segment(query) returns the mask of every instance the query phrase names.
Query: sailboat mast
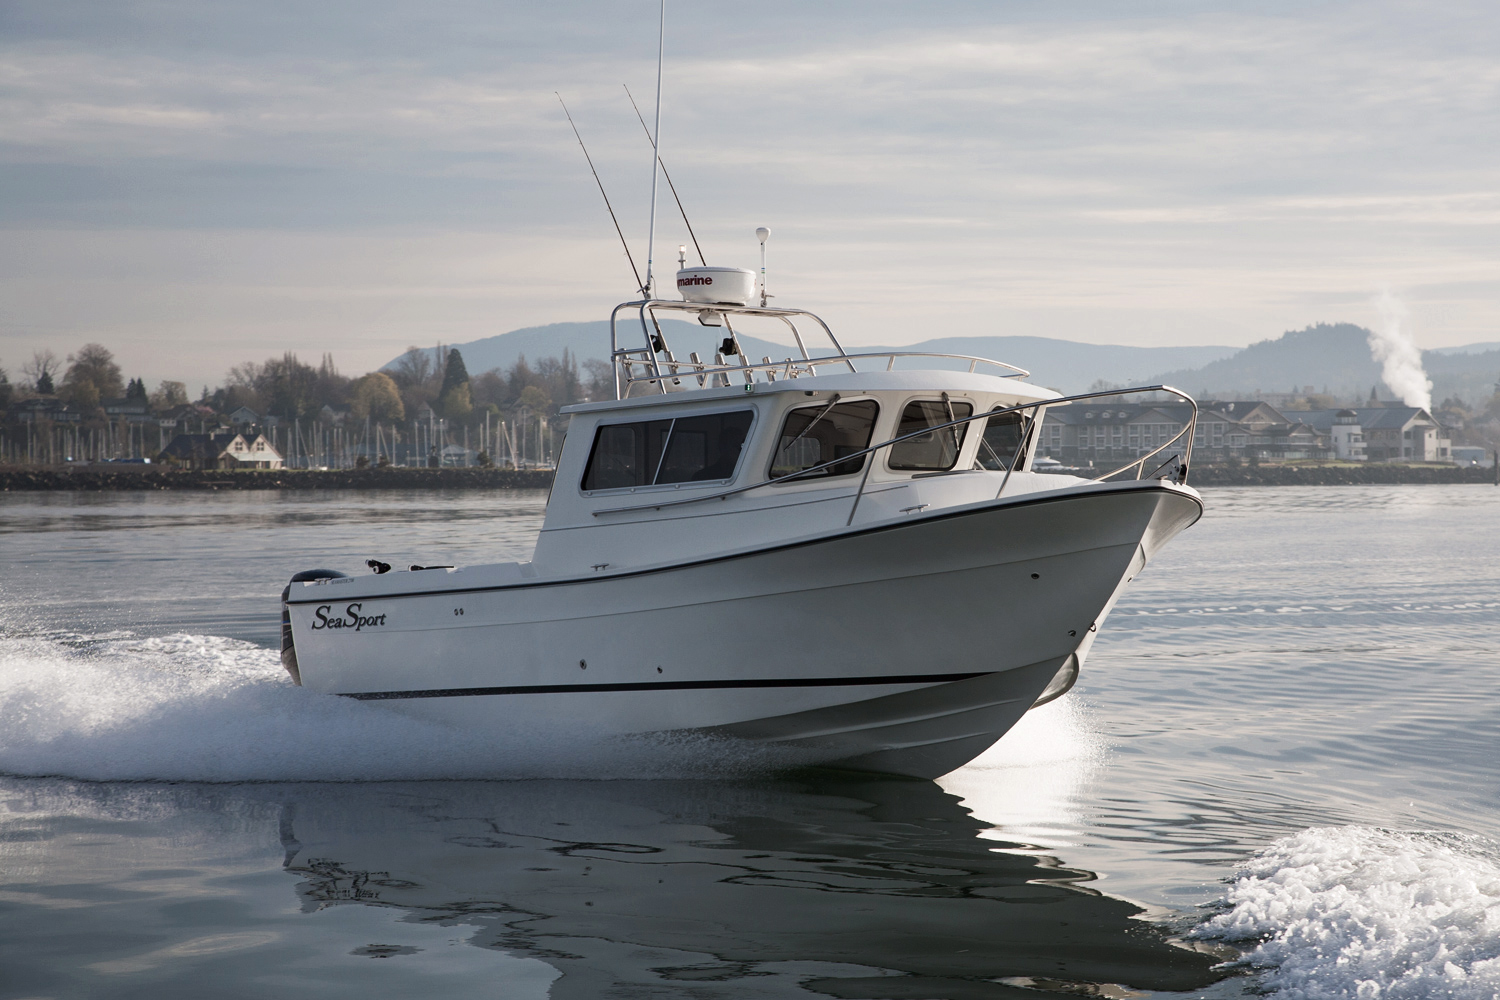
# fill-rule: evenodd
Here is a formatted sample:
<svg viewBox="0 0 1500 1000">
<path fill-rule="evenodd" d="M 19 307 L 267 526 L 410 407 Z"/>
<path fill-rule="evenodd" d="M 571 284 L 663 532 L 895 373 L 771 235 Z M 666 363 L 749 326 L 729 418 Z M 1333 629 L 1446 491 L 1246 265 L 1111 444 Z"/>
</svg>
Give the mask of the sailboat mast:
<svg viewBox="0 0 1500 1000">
<path fill-rule="evenodd" d="M 654 237 L 656 222 L 660 156 L 659 152 L 661 129 L 662 72 L 664 49 L 665 9 L 666 0 L 661 0 L 660 9 L 658 68 L 656 93 L 655 126 L 653 137 L 652 179 L 650 217 L 648 236 L 648 262 L 646 280 L 643 292 L 647 297 L 655 297 L 655 290 L 653 273 L 654 253 Z"/>
</svg>

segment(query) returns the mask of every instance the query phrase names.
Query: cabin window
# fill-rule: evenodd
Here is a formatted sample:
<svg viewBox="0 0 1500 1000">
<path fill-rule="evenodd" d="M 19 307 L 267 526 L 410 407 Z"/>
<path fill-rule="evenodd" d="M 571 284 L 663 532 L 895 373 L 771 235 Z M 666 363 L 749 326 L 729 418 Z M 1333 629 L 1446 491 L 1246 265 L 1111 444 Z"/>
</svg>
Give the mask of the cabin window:
<svg viewBox="0 0 1500 1000">
<path fill-rule="evenodd" d="M 955 466 L 968 424 L 931 431 L 893 446 L 890 450 L 889 467 L 894 470 L 911 471 L 947 471 Z M 919 400 L 907 404 L 902 413 L 896 436 L 902 436 L 941 426 L 953 420 L 968 417 L 972 412 L 972 405 L 963 402 L 947 403 L 941 400 Z"/>
<path fill-rule="evenodd" d="M 588 491 L 695 482 L 732 480 L 755 413 L 751 409 L 676 418 L 599 426 L 584 475 L 582 489 Z"/>
<path fill-rule="evenodd" d="M 795 476 L 799 479 L 820 478 L 858 473 L 863 469 L 866 455 L 801 476 L 797 474 L 814 467 L 863 450 L 870 445 L 879 406 L 871 399 L 845 403 L 831 403 L 794 409 L 786 417 L 771 463 L 769 476 L 773 479 Z"/>
<path fill-rule="evenodd" d="M 991 416 L 986 422 L 979 449 L 978 460 L 980 467 L 992 471 L 1003 471 L 1020 468 L 1024 461 L 1032 425 L 1018 410 Z"/>
</svg>

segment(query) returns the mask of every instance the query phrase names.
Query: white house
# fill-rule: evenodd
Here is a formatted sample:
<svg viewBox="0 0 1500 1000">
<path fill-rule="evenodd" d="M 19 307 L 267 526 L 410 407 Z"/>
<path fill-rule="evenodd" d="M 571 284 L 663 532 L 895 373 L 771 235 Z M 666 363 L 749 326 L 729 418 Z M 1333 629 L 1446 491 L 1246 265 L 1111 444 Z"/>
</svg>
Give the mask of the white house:
<svg viewBox="0 0 1500 1000">
<path fill-rule="evenodd" d="M 1336 459 L 1347 461 L 1365 461 L 1367 457 L 1364 437 L 1358 414 L 1354 410 L 1344 409 L 1338 411 L 1329 429 L 1331 446 Z"/>
<path fill-rule="evenodd" d="M 179 434 L 159 453 L 158 460 L 193 469 L 279 469 L 283 467 L 283 457 L 271 442 L 262 434 L 247 438 L 244 434 L 219 434 Z"/>
</svg>

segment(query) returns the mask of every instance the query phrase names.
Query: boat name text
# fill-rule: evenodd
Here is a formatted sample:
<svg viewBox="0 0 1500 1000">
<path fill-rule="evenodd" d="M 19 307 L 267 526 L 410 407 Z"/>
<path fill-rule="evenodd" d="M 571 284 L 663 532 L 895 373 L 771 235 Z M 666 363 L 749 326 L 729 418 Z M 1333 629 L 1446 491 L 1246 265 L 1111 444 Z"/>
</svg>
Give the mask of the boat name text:
<svg viewBox="0 0 1500 1000">
<path fill-rule="evenodd" d="M 366 627 L 384 626 L 386 616 L 382 614 L 377 616 L 365 616 L 360 614 L 362 603 L 351 603 L 346 607 L 342 616 L 330 616 L 331 605 L 320 605 L 314 612 L 316 620 L 311 625 L 311 630 L 352 628 L 357 632 Z"/>
</svg>

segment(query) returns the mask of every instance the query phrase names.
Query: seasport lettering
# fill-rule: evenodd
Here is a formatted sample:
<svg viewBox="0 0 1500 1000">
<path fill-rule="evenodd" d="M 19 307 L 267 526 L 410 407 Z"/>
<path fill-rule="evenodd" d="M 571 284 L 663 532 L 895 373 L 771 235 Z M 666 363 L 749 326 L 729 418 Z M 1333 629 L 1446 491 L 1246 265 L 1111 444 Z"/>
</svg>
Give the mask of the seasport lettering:
<svg viewBox="0 0 1500 1000">
<path fill-rule="evenodd" d="M 384 626 L 386 616 L 382 614 L 377 616 L 365 616 L 360 614 L 362 603 L 351 603 L 345 609 L 343 615 L 338 616 L 330 615 L 331 605 L 321 605 L 314 611 L 315 619 L 311 626 L 312 630 L 351 628 L 358 633 L 365 627 Z"/>
<path fill-rule="evenodd" d="M 688 286 L 709 285 L 713 285 L 713 278 L 709 276 L 697 275 L 677 279 L 677 285 L 679 288 Z"/>
</svg>

